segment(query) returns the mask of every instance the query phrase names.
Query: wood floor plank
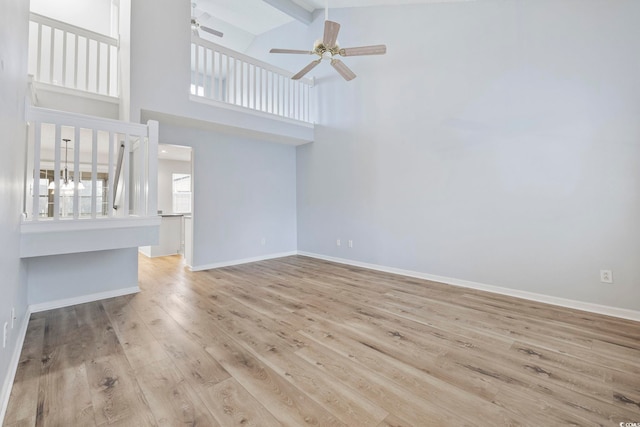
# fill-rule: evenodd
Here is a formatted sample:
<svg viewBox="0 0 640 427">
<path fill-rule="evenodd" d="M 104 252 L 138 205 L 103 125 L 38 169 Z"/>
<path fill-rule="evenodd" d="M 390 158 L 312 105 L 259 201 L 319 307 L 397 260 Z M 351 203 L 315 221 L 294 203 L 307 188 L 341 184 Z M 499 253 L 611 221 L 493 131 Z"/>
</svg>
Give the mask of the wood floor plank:
<svg viewBox="0 0 640 427">
<path fill-rule="evenodd" d="M 39 383 L 38 404 L 36 419 L 36 426 L 57 426 L 94 425 L 95 421 L 84 360 L 82 343 L 77 341 L 53 347 L 48 346 L 42 361 L 43 364 Z"/>
<path fill-rule="evenodd" d="M 506 394 L 520 392 L 531 396 L 544 397 L 545 401 L 554 401 L 553 407 L 566 414 L 572 414 L 576 417 L 589 420 L 594 420 L 604 424 L 615 422 L 617 424 L 622 421 L 637 416 L 633 411 L 612 401 L 608 402 L 573 390 L 568 387 L 550 381 L 549 377 L 554 376 L 553 371 L 541 376 L 533 373 L 522 372 L 503 365 L 493 360 L 488 360 L 481 355 L 471 352 L 463 352 L 459 350 L 453 350 L 446 356 L 454 360 L 458 367 L 467 371 L 479 373 L 488 377 L 495 378 L 502 382 L 502 389 Z M 513 408 L 512 404 L 506 407 Z"/>
<path fill-rule="evenodd" d="M 8 422 L 5 418 L 5 422 L 3 423 L 3 427 L 31 427 L 35 426 L 36 418 L 37 417 L 34 415 L 27 418 L 24 418 L 20 420 L 12 422 Z"/>
<path fill-rule="evenodd" d="M 222 426 L 268 427 L 279 427 L 283 425 L 250 394 L 233 378 L 231 377 L 213 386 L 206 388 L 200 390 L 200 396 L 205 405 L 220 422 Z"/>
<path fill-rule="evenodd" d="M 377 406 L 354 390 L 343 384 L 332 375 L 318 369 L 315 365 L 293 355 L 288 351 L 282 352 L 273 347 L 273 350 L 257 357 L 279 374 L 316 401 L 348 426 L 363 425 L 375 425 L 388 416 L 388 412 Z"/>
<path fill-rule="evenodd" d="M 218 340 L 209 344 L 207 349 L 233 376 L 236 380 L 279 420 L 284 424 L 291 425 L 315 425 L 332 426 L 345 425 L 304 393 L 292 385 L 263 363 L 258 360 L 250 351 L 227 338 L 220 332 Z"/>
<path fill-rule="evenodd" d="M 409 425 L 431 425 L 438 426 L 465 425 L 464 419 L 442 408 L 432 404 L 421 396 L 417 396 L 409 391 L 399 386 L 395 382 L 362 367 L 356 363 L 320 345 L 313 345 L 299 350 L 295 353 L 299 356 L 339 379 L 343 383 L 356 390 L 369 400 L 375 403 L 388 412 L 393 414 Z"/>
<path fill-rule="evenodd" d="M 151 300 L 145 302 L 139 302 L 136 307 L 141 313 L 147 326 L 153 335 L 162 346 L 167 354 L 187 381 L 194 387 L 206 388 L 230 378 L 230 374 L 209 354 L 205 351 L 204 347 L 188 336 L 185 330 L 180 327 L 170 315 Z"/>
<path fill-rule="evenodd" d="M 328 333 L 321 329 L 307 328 L 304 333 L 333 351 L 358 363 L 365 369 L 371 370 L 393 381 L 407 390 L 440 407 L 451 412 L 473 424 L 479 417 L 487 422 L 491 422 L 495 425 L 515 424 L 516 420 L 509 413 L 494 405 L 490 402 L 499 389 L 496 385 L 489 382 L 484 384 L 483 392 L 478 392 L 478 385 L 468 378 L 453 378 L 449 376 L 444 379 L 432 374 L 438 367 L 436 357 L 430 361 L 423 359 L 415 363 L 411 359 L 402 361 L 393 353 L 386 350 L 382 350 L 380 345 L 367 343 L 367 336 L 351 335 L 348 330 L 343 334 Z M 471 411 L 464 410 L 473 407 Z"/>
<path fill-rule="evenodd" d="M 156 361 L 165 359 L 168 357 L 162 346 L 153 336 L 136 311 L 127 304 L 122 304 L 120 299 L 110 299 L 102 302 L 103 306 L 108 317 L 109 318 L 125 354 L 131 366 L 135 369 Z"/>
<path fill-rule="evenodd" d="M 135 374 L 152 411 L 159 425 L 172 426 L 186 425 L 197 426 L 209 426 L 213 427 L 220 426 L 218 422 L 202 403 L 200 399 L 194 391 L 171 362 L 159 361 L 137 369 Z"/>
<path fill-rule="evenodd" d="M 110 425 L 128 423 L 132 425 L 157 425 L 156 421 L 137 381 L 134 371 L 123 354 L 115 354 L 92 360 L 86 363 L 92 401 L 95 415 L 96 425 Z"/>
<path fill-rule="evenodd" d="M 48 311 L 44 314 L 46 321 L 45 325 L 44 346 L 46 352 L 51 348 L 65 344 L 79 339 L 80 332 L 78 325 L 75 307 L 65 307 L 60 309 Z"/>
<path fill-rule="evenodd" d="M 411 427 L 411 425 L 397 418 L 395 415 L 391 414 L 382 421 L 379 423 L 377 427 Z"/>
<path fill-rule="evenodd" d="M 84 347 L 85 355 L 86 360 L 96 359 L 117 354 L 124 354 L 120 343 L 111 322 L 105 312 L 104 308 L 99 301 L 75 306 L 76 315 L 79 329 L 80 337 Z"/>
<path fill-rule="evenodd" d="M 19 361 L 19 363 L 9 401 L 11 402 L 7 409 L 4 422 L 9 425 L 13 424 L 20 425 L 34 425 L 35 421 L 35 414 L 38 402 L 38 390 L 41 367 L 41 361 L 44 343 L 45 318 L 30 319 Z"/>
</svg>

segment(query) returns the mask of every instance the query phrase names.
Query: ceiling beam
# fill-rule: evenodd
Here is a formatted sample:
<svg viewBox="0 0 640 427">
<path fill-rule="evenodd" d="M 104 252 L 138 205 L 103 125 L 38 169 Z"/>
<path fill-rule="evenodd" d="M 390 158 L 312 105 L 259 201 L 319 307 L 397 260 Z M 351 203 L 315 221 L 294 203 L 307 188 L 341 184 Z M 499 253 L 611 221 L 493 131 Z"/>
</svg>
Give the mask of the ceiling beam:
<svg viewBox="0 0 640 427">
<path fill-rule="evenodd" d="M 291 0 L 262 0 L 265 2 L 284 13 L 301 22 L 307 25 L 311 24 L 313 20 L 313 14 L 304 8 L 295 3 Z"/>
</svg>

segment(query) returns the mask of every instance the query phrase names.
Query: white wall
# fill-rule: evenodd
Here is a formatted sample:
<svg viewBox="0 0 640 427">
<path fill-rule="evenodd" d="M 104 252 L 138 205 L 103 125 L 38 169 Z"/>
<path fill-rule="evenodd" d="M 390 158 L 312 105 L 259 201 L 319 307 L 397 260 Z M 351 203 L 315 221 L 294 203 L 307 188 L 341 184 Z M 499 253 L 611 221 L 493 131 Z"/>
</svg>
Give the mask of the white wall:
<svg viewBox="0 0 640 427">
<path fill-rule="evenodd" d="M 30 0 L 30 8 L 33 12 L 80 27 L 109 36 L 112 35 L 112 0 Z"/>
<path fill-rule="evenodd" d="M 342 24 L 341 46 L 388 43 L 388 55 L 379 57 L 342 58 L 359 76 L 347 84 L 326 63 L 311 72 L 318 78 L 320 120 L 314 143 L 297 148 L 298 250 L 581 301 L 639 310 L 640 306 L 640 120 L 640 25 L 640 2 L 633 0 L 510 0 L 333 10 L 330 16 Z M 303 48 L 321 35 L 321 17 L 305 33 L 294 24 L 277 29 L 256 41 L 250 52 L 257 55 L 271 47 Z M 310 59 L 276 54 L 270 58 L 293 70 L 302 68 Z M 599 269 L 613 269 L 615 284 L 599 283 Z M 354 239 L 354 248 L 336 247 L 335 239 Z"/>
<path fill-rule="evenodd" d="M 64 300 L 71 300 L 80 301 L 84 298 L 96 294 L 106 293 L 121 294 L 126 290 L 138 287 L 138 267 L 137 248 L 111 250 L 28 258 L 28 296 L 30 305 L 51 304 Z"/>
<path fill-rule="evenodd" d="M 160 129 L 160 141 L 165 144 L 192 146 L 194 198 L 193 225 L 193 256 L 192 265 L 195 269 L 215 264 L 294 251 L 296 247 L 296 156 L 295 147 L 244 138 L 213 132 L 162 125 Z M 267 240 L 262 246 L 262 238 Z"/>
<path fill-rule="evenodd" d="M 159 159 L 158 162 L 158 210 L 161 210 L 165 214 L 173 213 L 173 198 L 172 187 L 173 181 L 172 174 L 176 173 L 187 174 L 191 174 L 191 162 L 175 160 Z"/>
<path fill-rule="evenodd" d="M 26 144 L 26 128 L 23 114 L 27 83 L 27 54 L 28 2 L 21 0 L 3 0 L 0 4 L 0 143 L 2 154 L 0 158 L 0 245 L 0 305 L 0 341 L 2 337 L 2 328 L 5 322 L 11 323 L 11 308 L 15 306 L 17 318 L 13 329 L 9 330 L 7 348 L 0 347 L 0 424 L 3 417 L 11 383 L 11 360 L 19 351 L 19 332 L 27 320 L 25 316 L 27 308 L 26 281 L 26 271 L 19 257 L 20 234 L 19 229 L 22 200 L 24 157 L 24 148 Z"/>
</svg>

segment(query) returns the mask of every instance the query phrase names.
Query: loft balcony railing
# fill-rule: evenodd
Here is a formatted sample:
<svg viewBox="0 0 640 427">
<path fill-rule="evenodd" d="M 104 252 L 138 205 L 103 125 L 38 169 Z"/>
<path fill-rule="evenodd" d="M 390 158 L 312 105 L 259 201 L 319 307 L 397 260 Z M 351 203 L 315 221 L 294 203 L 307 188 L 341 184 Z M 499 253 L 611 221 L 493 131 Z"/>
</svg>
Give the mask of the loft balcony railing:
<svg viewBox="0 0 640 427">
<path fill-rule="evenodd" d="M 157 217 L 157 164 L 158 122 L 151 121 L 146 125 L 130 123 L 29 106 L 27 113 L 29 128 L 25 189 L 24 224 L 65 223 L 74 222 L 94 223 L 115 220 Z"/>
<path fill-rule="evenodd" d="M 204 100 L 226 107 L 247 109 L 298 121 L 313 123 L 311 111 L 313 88 L 313 81 L 309 79 L 291 80 L 293 73 L 192 35 L 191 46 L 191 99 Z"/>
<path fill-rule="evenodd" d="M 31 12 L 30 16 L 29 39 L 29 74 L 33 75 L 36 83 L 43 83 L 90 93 L 114 97 L 119 97 L 118 72 L 118 40 L 114 38 Z"/>
</svg>

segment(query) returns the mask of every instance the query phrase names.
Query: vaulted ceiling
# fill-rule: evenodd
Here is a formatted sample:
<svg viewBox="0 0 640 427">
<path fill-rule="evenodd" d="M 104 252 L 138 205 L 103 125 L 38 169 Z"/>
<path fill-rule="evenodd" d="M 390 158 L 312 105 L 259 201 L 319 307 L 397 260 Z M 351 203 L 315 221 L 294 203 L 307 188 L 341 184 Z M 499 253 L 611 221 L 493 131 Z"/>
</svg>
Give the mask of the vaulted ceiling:
<svg viewBox="0 0 640 427">
<path fill-rule="evenodd" d="M 233 49 L 242 51 L 250 44 L 253 37 L 297 19 L 303 21 L 311 16 L 314 11 L 325 7 L 327 0 L 192 0 L 196 4 L 198 13 L 207 12 L 212 17 L 205 21 L 201 19 L 201 23 L 225 33 L 225 37 L 221 39 L 211 36 L 210 40 L 227 46 Z M 329 8 L 360 7 L 407 4 L 470 1 L 475 0 L 328 0 Z M 204 38 L 210 38 L 205 33 Z"/>
</svg>

